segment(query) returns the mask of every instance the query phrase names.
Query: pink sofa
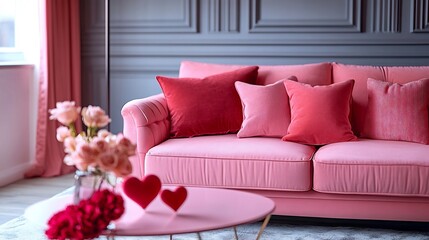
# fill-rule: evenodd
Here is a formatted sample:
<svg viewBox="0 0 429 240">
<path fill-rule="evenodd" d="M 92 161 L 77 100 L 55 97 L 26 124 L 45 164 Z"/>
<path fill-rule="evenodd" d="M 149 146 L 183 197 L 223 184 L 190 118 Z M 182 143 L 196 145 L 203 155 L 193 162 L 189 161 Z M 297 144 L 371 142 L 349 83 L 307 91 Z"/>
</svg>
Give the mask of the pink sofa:
<svg viewBox="0 0 429 240">
<path fill-rule="evenodd" d="M 124 120 L 124 135 L 137 143 L 138 154 L 132 159 L 135 177 L 150 174 L 157 174 L 165 184 L 239 189 L 264 195 L 274 200 L 277 205 L 274 214 L 281 215 L 357 219 L 414 221 L 429 221 L 429 145 L 409 142 L 367 139 L 360 138 L 356 141 L 334 143 L 318 147 L 264 137 L 237 138 L 236 134 L 216 135 L 169 139 L 170 124 L 168 108 L 164 96 L 160 95 L 130 101 L 121 109 Z M 353 130 L 358 137 L 364 121 L 366 105 L 368 100 L 367 79 L 371 78 L 398 83 L 405 83 L 423 78 L 429 78 L 429 67 L 379 67 L 348 65 L 333 63 L 318 63 L 314 64 L 281 66 L 260 66 L 257 84 L 265 85 L 294 74 L 299 81 L 315 85 L 324 85 L 354 79 L 353 97 L 351 122 Z M 203 77 L 242 67 L 243 66 L 209 64 L 190 62 L 183 62 L 180 71 L 180 77 Z"/>
</svg>

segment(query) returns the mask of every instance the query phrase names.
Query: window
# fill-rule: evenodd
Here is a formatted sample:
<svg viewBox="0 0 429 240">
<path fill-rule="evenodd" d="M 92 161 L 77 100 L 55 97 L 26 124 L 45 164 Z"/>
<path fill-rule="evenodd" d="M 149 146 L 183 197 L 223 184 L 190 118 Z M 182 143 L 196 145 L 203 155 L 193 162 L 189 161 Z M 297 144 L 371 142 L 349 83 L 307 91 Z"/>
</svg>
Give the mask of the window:
<svg viewBox="0 0 429 240">
<path fill-rule="evenodd" d="M 0 48 L 14 48 L 15 46 L 15 27 L 16 7 L 16 2 L 13 0 L 0 0 Z"/>
<path fill-rule="evenodd" d="M 0 65 L 19 64 L 31 64 L 37 61 L 37 57 L 39 46 L 39 28 L 38 23 L 39 19 L 38 10 L 39 0 L 0 0 Z"/>
</svg>

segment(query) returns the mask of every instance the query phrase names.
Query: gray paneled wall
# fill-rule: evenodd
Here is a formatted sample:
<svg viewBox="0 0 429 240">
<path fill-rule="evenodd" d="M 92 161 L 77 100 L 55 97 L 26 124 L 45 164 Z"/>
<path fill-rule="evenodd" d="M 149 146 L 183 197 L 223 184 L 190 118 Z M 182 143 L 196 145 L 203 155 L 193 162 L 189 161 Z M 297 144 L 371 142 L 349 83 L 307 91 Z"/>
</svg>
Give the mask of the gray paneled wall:
<svg viewBox="0 0 429 240">
<path fill-rule="evenodd" d="M 177 76 L 180 62 L 186 60 L 233 64 L 255 64 L 264 65 L 299 64 L 326 61 L 373 65 L 429 65 L 429 0 L 110 0 L 111 62 L 111 75 L 108 81 L 104 75 L 104 0 L 81 0 L 82 13 L 83 99 L 84 104 L 97 104 L 109 109 L 112 119 L 111 130 L 119 133 L 122 129 L 121 107 L 129 100 L 149 96 L 160 92 L 155 76 L 160 75 Z"/>
</svg>

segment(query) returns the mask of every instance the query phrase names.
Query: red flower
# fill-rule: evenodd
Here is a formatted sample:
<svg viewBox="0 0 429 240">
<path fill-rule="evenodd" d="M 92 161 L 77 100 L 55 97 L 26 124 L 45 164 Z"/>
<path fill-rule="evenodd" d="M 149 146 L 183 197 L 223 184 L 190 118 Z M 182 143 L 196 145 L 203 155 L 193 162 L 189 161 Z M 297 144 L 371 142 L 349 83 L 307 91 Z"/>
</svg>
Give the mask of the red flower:
<svg viewBox="0 0 429 240">
<path fill-rule="evenodd" d="M 70 238 L 81 239 L 85 239 L 80 230 L 78 222 L 79 218 L 78 206 L 70 205 L 64 210 L 55 214 L 51 218 L 48 222 L 48 228 L 45 233 L 48 238 L 53 239 L 61 239 L 59 240 Z"/>
<path fill-rule="evenodd" d="M 90 200 L 91 201 L 95 204 L 99 204 L 99 205 L 103 206 L 102 213 L 104 217 L 109 219 L 114 220 L 118 219 L 124 212 L 125 208 L 124 207 L 124 203 L 123 199 L 120 195 L 112 194 L 111 193 L 111 192 L 107 190 L 102 190 L 104 191 L 100 191 L 96 192 Z"/>
<path fill-rule="evenodd" d="M 77 205 L 69 205 L 64 210 L 59 212 L 52 216 L 48 223 L 48 229 L 44 232 L 49 239 L 57 239 L 61 240 L 66 239 L 90 239 L 98 237 L 104 229 L 105 230 L 110 222 L 119 218 L 124 212 L 124 202 L 122 197 L 108 190 L 103 190 L 101 191 L 96 191 L 91 198 L 82 201 Z"/>
</svg>

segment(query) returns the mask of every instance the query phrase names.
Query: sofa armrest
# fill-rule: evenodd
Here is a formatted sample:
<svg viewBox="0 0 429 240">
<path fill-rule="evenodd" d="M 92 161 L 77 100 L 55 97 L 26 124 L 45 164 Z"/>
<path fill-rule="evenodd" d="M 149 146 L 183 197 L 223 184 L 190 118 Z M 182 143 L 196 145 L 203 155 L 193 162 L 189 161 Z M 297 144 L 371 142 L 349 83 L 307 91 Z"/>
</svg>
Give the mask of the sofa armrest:
<svg viewBox="0 0 429 240">
<path fill-rule="evenodd" d="M 170 126 L 169 113 L 164 95 L 160 94 L 157 95 L 141 99 L 132 100 L 124 105 L 121 112 L 124 122 L 123 134 L 137 145 L 136 155 L 130 158 L 130 160 L 133 166 L 133 176 L 142 177 L 144 174 L 144 162 L 147 151 L 154 146 L 168 139 L 170 130 Z"/>
</svg>

